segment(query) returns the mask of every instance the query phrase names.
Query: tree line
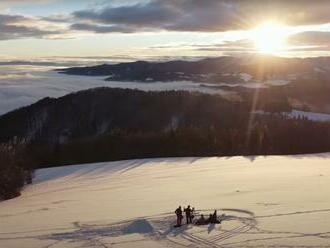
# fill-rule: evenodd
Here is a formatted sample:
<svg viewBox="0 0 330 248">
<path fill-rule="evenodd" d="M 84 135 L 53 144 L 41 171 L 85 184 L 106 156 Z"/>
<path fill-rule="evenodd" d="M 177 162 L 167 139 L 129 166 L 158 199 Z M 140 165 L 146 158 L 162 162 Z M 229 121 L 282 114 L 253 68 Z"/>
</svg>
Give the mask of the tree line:
<svg viewBox="0 0 330 248">
<path fill-rule="evenodd" d="M 283 110 L 288 112 L 291 108 L 283 90 L 263 90 L 251 93 L 245 92 L 240 101 L 227 101 L 220 96 L 179 91 L 159 92 L 145 92 L 134 90 L 100 88 L 76 93 L 57 99 L 45 99 L 37 103 L 0 117 L 0 191 L 0 199 L 7 199 L 18 195 L 21 188 L 32 179 L 33 168 L 39 168 L 64 165 L 141 158 L 193 156 L 273 155 L 330 152 L 330 123 L 310 121 L 304 118 L 291 118 L 281 114 Z M 250 110 L 264 110 L 273 114 L 256 114 Z"/>
</svg>

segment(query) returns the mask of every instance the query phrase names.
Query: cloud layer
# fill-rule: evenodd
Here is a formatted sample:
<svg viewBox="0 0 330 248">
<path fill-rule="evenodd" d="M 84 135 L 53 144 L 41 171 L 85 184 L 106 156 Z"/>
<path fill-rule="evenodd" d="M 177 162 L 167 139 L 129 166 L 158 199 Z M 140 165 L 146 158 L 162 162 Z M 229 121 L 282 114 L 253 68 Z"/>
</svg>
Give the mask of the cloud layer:
<svg viewBox="0 0 330 248">
<path fill-rule="evenodd" d="M 330 15 L 328 14 L 330 7 L 330 1 L 321 0 L 313 1 L 313 3 L 309 0 L 266 0 L 262 1 L 252 0 L 176 0 L 153 0 L 148 2 L 116 7 L 110 6 L 97 9 L 77 11 L 72 14 L 76 22 L 82 22 L 71 26 L 74 30 L 77 26 L 80 31 L 84 29 L 81 23 L 89 23 L 85 30 L 90 31 L 100 32 L 100 28 L 104 32 L 136 32 L 148 30 L 191 31 L 213 32 L 230 30 L 251 28 L 261 21 L 266 19 L 275 19 L 283 21 L 287 24 L 292 25 L 299 25 L 320 24 L 330 22 Z"/>
<path fill-rule="evenodd" d="M 60 31 L 56 30 L 49 30 L 37 26 L 40 24 L 38 19 L 27 17 L 20 15 L 8 15 L 0 14 L 0 40 L 18 39 L 23 38 L 32 38 L 30 37 L 39 38 L 44 38 L 61 33 Z"/>
<path fill-rule="evenodd" d="M 265 20 L 277 20 L 292 26 L 330 23 L 330 17 L 329 13 L 330 5 L 330 0 L 262 0 L 153 0 L 113 1 L 104 1 L 104 4 L 95 4 L 95 8 L 78 10 L 70 14 L 60 13 L 44 16 L 28 16 L 9 14 L 0 14 L 0 40 L 28 38 L 39 38 L 43 39 L 56 38 L 78 37 L 80 34 L 129 33 L 169 31 L 190 32 L 218 32 L 250 29 Z M 328 49 L 330 42 L 330 32 L 315 32 L 298 33 L 288 38 L 291 44 L 299 46 L 314 46 L 318 49 Z M 217 45 L 194 47 L 195 50 L 204 51 L 250 51 L 255 48 L 251 41 L 242 40 L 234 42 L 224 41 Z M 8 6 L 12 4 L 24 4 L 28 1 L 31 5 L 53 3 L 60 0 L 15 0 L 11 1 L 3 0 L 0 5 Z M 77 0 L 66 0 L 74 2 L 79 3 Z"/>
<path fill-rule="evenodd" d="M 290 44 L 299 45 L 305 45 L 328 46 L 330 45 L 330 32 L 326 32 L 308 31 L 310 32 L 306 32 L 298 33 L 296 34 L 291 36 L 289 39 Z"/>
</svg>

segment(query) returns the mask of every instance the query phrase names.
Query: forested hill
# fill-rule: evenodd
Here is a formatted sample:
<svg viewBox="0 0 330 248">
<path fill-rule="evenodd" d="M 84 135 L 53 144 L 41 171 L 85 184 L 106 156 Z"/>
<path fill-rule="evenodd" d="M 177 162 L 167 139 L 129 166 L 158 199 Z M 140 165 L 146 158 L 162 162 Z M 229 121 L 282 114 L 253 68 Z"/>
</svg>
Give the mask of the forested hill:
<svg viewBox="0 0 330 248">
<path fill-rule="evenodd" d="M 146 92 L 137 90 L 102 88 L 97 88 L 74 93 L 57 99 L 51 98 L 46 98 L 34 104 L 17 110 L 0 117 L 0 141 L 6 142 L 14 137 L 32 142 L 63 143 L 74 139 L 89 138 L 106 134 L 115 130 L 125 130 L 135 132 L 155 132 L 187 126 L 208 126 L 210 122 L 234 125 L 234 121 L 229 119 L 233 110 L 238 110 L 243 113 L 247 113 L 249 106 L 228 101 L 219 96 L 213 96 L 205 94 L 182 91 L 152 92 Z"/>
<path fill-rule="evenodd" d="M 256 103 L 252 97 L 247 96 L 236 102 L 227 101 L 220 96 L 179 91 L 159 92 L 146 92 L 134 90 L 98 88 L 72 94 L 56 99 L 47 98 L 28 107 L 22 108 L 0 117 L 0 143 L 19 142 L 24 143 L 29 154 L 39 166 L 68 164 L 122 159 L 148 157 L 179 156 L 198 156 L 252 154 L 286 154 L 320 152 L 330 151 L 330 124 L 314 122 L 301 119 L 290 119 L 279 114 L 263 115 L 258 115 L 250 113 L 252 106 L 256 109 L 270 108 L 279 112 L 290 108 L 285 100 L 268 95 L 266 91 L 261 93 Z"/>
</svg>

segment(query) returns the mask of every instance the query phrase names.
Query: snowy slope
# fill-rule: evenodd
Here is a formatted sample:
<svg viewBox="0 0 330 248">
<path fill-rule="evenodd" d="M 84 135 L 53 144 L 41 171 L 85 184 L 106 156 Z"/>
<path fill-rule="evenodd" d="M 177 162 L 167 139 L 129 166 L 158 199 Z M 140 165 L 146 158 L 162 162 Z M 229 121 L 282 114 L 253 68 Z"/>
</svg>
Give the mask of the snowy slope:
<svg viewBox="0 0 330 248">
<path fill-rule="evenodd" d="M 296 118 L 306 118 L 309 120 L 324 122 L 330 122 L 330 114 L 319 113 L 311 112 L 302 111 L 296 110 L 292 110 L 292 112 L 287 114 L 288 116 Z"/>
<path fill-rule="evenodd" d="M 15 247 L 200 247 L 330 247 L 330 154 L 319 154 L 315 155 L 253 157 L 145 159 L 43 169 L 37 171 L 35 183 L 25 189 L 21 197 L 0 203 L 0 247 L 10 248 Z M 214 208 L 226 216 L 221 225 L 197 226 L 185 226 L 177 229 L 171 228 L 176 219 L 172 212 L 179 205 L 185 206 L 189 204 L 194 205 L 202 213 L 209 214 Z"/>
</svg>

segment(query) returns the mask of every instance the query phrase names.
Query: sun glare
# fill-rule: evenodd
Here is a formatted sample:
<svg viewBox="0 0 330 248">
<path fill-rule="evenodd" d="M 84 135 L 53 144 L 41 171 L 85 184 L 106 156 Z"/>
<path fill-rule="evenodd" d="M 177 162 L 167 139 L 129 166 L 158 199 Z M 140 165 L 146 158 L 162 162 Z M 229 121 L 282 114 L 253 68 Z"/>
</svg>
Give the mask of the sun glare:
<svg viewBox="0 0 330 248">
<path fill-rule="evenodd" d="M 263 53 L 268 53 L 275 54 L 284 50 L 285 48 L 285 42 L 287 35 L 287 31 L 285 27 L 279 23 L 275 22 L 266 22 L 261 24 L 254 29 L 252 31 L 251 36 L 252 34 L 252 39 L 255 43 L 257 50 Z"/>
</svg>

